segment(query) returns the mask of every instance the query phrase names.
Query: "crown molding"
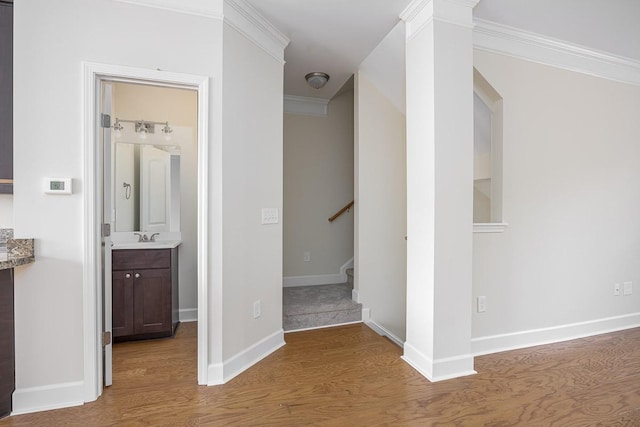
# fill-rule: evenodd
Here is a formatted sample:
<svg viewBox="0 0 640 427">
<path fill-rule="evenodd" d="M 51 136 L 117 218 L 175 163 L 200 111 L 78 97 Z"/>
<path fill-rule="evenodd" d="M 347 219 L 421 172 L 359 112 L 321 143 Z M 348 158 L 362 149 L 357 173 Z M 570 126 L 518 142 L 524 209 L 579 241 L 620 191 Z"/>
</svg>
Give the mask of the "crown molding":
<svg viewBox="0 0 640 427">
<path fill-rule="evenodd" d="M 407 27 L 406 36 L 408 41 L 412 38 L 433 21 L 442 22 L 466 27 L 473 28 L 472 15 L 473 8 L 480 0 L 414 0 L 400 13 L 400 19 L 406 23 Z"/>
<path fill-rule="evenodd" d="M 620 82 L 640 86 L 640 61 L 615 55 L 518 29 L 504 25 L 476 18 L 474 22 L 474 48 L 490 52 L 502 54 L 564 69 Z"/>
<path fill-rule="evenodd" d="M 181 0 L 113 0 L 123 3 L 127 3 L 147 7 L 175 12 L 200 16 L 222 20 L 223 16 L 221 7 L 221 2 L 214 2 L 206 0 L 193 0 L 189 1 Z"/>
<path fill-rule="evenodd" d="M 277 60 L 284 64 L 284 50 L 290 41 L 287 37 L 274 26 L 265 18 L 252 6 L 243 0 L 224 0 L 224 22 L 242 34 L 255 44 Z"/>
<path fill-rule="evenodd" d="M 326 116 L 329 100 L 325 99 L 288 95 L 284 95 L 284 112 L 287 113 L 299 115 L 314 116 Z"/>
</svg>

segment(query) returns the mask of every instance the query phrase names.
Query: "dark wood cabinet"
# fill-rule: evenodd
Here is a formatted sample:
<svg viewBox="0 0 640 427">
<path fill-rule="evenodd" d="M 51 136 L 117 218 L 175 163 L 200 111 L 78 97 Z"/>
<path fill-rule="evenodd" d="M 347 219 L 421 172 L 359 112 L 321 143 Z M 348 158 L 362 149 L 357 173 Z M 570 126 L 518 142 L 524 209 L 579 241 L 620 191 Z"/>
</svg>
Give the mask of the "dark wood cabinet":
<svg viewBox="0 0 640 427">
<path fill-rule="evenodd" d="M 13 3 L 6 0 L 0 0 L 0 193 L 13 193 Z"/>
<path fill-rule="evenodd" d="M 177 248 L 172 249 L 147 249 L 119 250 L 113 251 L 112 264 L 112 331 L 115 342 L 122 341 L 172 336 L 178 323 L 178 279 Z"/>
<path fill-rule="evenodd" d="M 14 296 L 13 269 L 0 270 L 0 418 L 10 414 L 12 407 L 12 394 L 15 388 L 15 351 L 14 328 Z"/>
</svg>

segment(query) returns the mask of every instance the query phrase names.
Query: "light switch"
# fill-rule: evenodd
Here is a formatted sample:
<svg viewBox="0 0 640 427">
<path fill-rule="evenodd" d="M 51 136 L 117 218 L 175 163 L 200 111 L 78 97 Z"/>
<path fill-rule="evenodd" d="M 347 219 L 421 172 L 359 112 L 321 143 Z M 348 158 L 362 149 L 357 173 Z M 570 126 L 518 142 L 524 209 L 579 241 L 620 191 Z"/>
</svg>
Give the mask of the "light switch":
<svg viewBox="0 0 640 427">
<path fill-rule="evenodd" d="M 279 222 L 278 213 L 278 208 L 262 208 L 262 224 L 276 224 Z"/>
</svg>

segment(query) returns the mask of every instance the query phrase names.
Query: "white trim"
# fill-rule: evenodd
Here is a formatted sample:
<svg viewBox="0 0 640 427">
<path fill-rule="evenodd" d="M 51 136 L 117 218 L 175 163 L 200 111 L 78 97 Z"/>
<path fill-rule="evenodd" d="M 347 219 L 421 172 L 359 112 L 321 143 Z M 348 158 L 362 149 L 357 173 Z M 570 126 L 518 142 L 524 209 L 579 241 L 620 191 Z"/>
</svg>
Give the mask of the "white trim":
<svg viewBox="0 0 640 427">
<path fill-rule="evenodd" d="M 510 333 L 474 338 L 471 341 L 472 354 L 481 355 L 513 350 L 529 347 L 554 343 L 633 328 L 640 327 L 640 312 L 631 314 L 600 319 L 557 326 Z"/>
<path fill-rule="evenodd" d="M 354 257 L 352 257 L 340 267 L 340 272 L 339 274 L 346 280 L 342 283 L 347 282 L 348 278 L 347 275 L 346 270 L 350 268 L 354 268 Z"/>
<path fill-rule="evenodd" d="M 363 323 L 362 319 L 356 321 L 347 322 L 325 325 L 317 326 L 297 329 L 289 330 L 285 331 L 285 335 L 286 334 L 293 332 L 300 332 L 314 330 L 323 329 L 341 326 L 351 325 L 356 324 Z"/>
<path fill-rule="evenodd" d="M 219 8 L 215 6 L 219 3 L 208 1 L 200 2 L 198 6 L 194 6 L 192 2 L 186 2 L 183 0 L 114 0 L 123 3 L 133 4 L 138 6 L 147 7 L 181 13 L 217 19 L 222 20 L 222 14 Z"/>
<path fill-rule="evenodd" d="M 500 223 L 473 223 L 473 233 L 501 233 L 505 231 L 509 223 L 502 222 Z"/>
<path fill-rule="evenodd" d="M 354 288 L 353 290 L 352 288 L 352 300 L 358 303 L 360 303 L 358 290 Z M 364 311 L 365 309 L 363 307 L 363 319 L 365 318 L 364 315 Z M 368 310 L 367 308 L 366 310 Z"/>
<path fill-rule="evenodd" d="M 179 321 L 182 322 L 193 322 L 198 320 L 198 309 L 196 308 L 191 308 L 189 309 L 180 309 L 179 312 Z"/>
<path fill-rule="evenodd" d="M 283 277 L 283 287 L 311 286 L 331 284 L 337 284 L 346 282 L 346 274 L 344 278 L 341 274 L 327 274 L 323 275 L 318 275 L 296 276 Z"/>
<path fill-rule="evenodd" d="M 284 64 L 284 50 L 290 41 L 286 36 L 275 27 L 266 19 L 252 6 L 244 0 L 224 0 L 224 22 L 229 25 L 252 42 L 281 63 Z"/>
<path fill-rule="evenodd" d="M 369 319 L 365 321 L 363 316 L 364 323 L 379 335 L 386 337 L 392 341 L 401 348 L 404 348 L 404 341 L 391 332 L 387 329 L 373 320 Z"/>
<path fill-rule="evenodd" d="M 222 377 L 223 383 L 226 383 L 280 348 L 285 345 L 284 336 L 284 331 L 280 329 L 244 350 L 223 362 L 222 371 Z M 219 366 L 213 369 L 219 370 Z"/>
<path fill-rule="evenodd" d="M 476 374 L 477 373 L 473 368 L 473 357 L 471 354 L 432 360 L 418 350 L 409 343 L 405 341 L 404 346 L 404 353 L 402 357 L 405 361 L 430 381 L 435 382 Z"/>
<path fill-rule="evenodd" d="M 303 276 L 293 276 L 283 277 L 283 287 L 310 286 L 346 283 L 348 279 L 345 271 L 349 268 L 353 268 L 354 264 L 354 258 L 352 257 L 341 266 L 338 274 L 311 275 Z"/>
<path fill-rule="evenodd" d="M 288 95 L 284 95 L 284 113 L 311 116 L 318 116 L 323 117 L 327 115 L 328 105 L 330 100 L 317 98 Z"/>
<path fill-rule="evenodd" d="M 473 27 L 472 9 L 480 0 L 443 0 L 437 2 L 433 0 L 414 0 L 401 12 L 399 16 L 402 21 L 406 22 L 406 40 L 408 41 L 412 39 L 424 29 L 435 21 L 471 28 Z"/>
<path fill-rule="evenodd" d="M 474 22 L 475 26 L 473 34 L 474 48 L 491 52 L 503 54 L 547 65 L 634 85 L 640 85 L 640 61 L 599 51 L 575 44 L 529 32 L 493 22 L 475 18 Z"/>
<path fill-rule="evenodd" d="M 72 382 L 27 388 L 19 388 L 14 391 L 12 397 L 12 416 L 36 412 L 69 407 L 83 405 L 84 401 L 85 388 L 82 381 Z"/>
<path fill-rule="evenodd" d="M 84 191 L 83 203 L 84 207 L 83 280 L 84 368 L 83 396 L 85 403 L 96 399 L 102 394 L 102 352 L 100 336 L 102 329 L 102 299 L 100 290 L 101 274 L 99 222 L 102 202 L 96 171 L 100 169 L 96 163 L 98 158 L 95 148 L 99 130 L 97 117 L 98 109 L 97 86 L 100 79 L 142 80 L 159 85 L 190 87 L 198 90 L 198 228 L 198 372 L 198 384 L 207 384 L 207 367 L 209 358 L 208 345 L 208 266 L 210 261 L 217 263 L 218 259 L 209 260 L 207 250 L 209 243 L 208 225 L 209 190 L 208 155 L 209 137 L 208 133 L 209 101 L 208 77 L 113 65 L 83 62 L 84 88 L 83 131 L 84 169 L 83 173 Z"/>
</svg>

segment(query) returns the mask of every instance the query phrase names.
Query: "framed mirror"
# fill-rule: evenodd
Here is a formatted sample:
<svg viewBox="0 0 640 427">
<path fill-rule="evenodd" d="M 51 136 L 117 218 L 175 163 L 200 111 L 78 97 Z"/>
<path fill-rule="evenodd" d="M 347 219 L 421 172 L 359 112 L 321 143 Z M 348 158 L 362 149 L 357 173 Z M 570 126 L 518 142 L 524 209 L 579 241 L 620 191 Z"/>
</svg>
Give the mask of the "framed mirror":
<svg viewBox="0 0 640 427">
<path fill-rule="evenodd" d="M 114 179 L 112 192 L 114 199 L 114 232 L 161 232 L 180 231 L 180 147 L 168 145 L 160 145 L 125 142 L 116 142 L 114 158 Z"/>
</svg>

